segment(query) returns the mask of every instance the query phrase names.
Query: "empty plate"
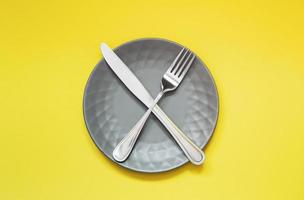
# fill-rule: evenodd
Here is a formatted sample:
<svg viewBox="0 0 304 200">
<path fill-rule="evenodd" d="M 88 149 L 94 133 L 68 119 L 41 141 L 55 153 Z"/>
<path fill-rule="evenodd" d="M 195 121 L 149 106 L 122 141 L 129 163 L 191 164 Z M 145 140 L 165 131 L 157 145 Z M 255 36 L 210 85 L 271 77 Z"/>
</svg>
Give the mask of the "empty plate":
<svg viewBox="0 0 304 200">
<path fill-rule="evenodd" d="M 147 109 L 123 84 L 107 65 L 103 58 L 97 65 L 90 76 L 85 89 L 83 106 L 86 125 L 93 140 L 97 146 L 109 159 L 118 164 L 129 169 L 142 172 L 162 172 L 176 168 L 184 164 L 188 161 L 184 154 L 171 136 L 155 116 L 151 114 L 132 152 L 129 157 L 125 162 L 119 163 L 114 160 L 112 153 L 116 146 L 130 130 L 133 126 L 141 117 Z M 163 110 L 182 131 L 197 145 L 202 148 L 207 144 L 211 137 L 217 122 L 218 112 L 218 95 L 214 81 L 210 73 L 203 62 L 197 57 L 183 81 L 175 91 L 168 93 L 162 98 L 158 104 Z M 114 51 L 140 80 L 152 96 L 156 97 L 160 89 L 160 80 L 183 46 L 167 40 L 159 39 L 142 39 L 129 42 L 117 47 Z"/>
</svg>

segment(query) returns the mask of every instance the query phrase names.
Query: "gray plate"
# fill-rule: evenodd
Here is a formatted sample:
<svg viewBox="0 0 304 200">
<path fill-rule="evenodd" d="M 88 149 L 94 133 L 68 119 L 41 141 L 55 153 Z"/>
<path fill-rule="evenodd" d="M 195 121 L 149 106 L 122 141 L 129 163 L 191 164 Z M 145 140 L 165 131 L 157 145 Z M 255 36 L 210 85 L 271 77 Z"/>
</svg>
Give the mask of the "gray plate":
<svg viewBox="0 0 304 200">
<path fill-rule="evenodd" d="M 115 147 L 145 112 L 147 108 L 134 96 L 128 90 L 120 81 L 107 65 L 103 58 L 97 65 L 93 71 L 87 83 L 84 95 L 84 114 L 87 127 L 92 138 L 97 146 L 107 157 L 116 162 L 113 158 L 112 153 Z M 194 62 L 188 73 L 179 87 L 173 92 L 169 93 L 160 101 L 159 105 L 165 112 L 188 137 L 196 144 L 202 148 L 207 144 L 214 130 L 218 115 L 218 97 L 216 87 L 211 75 L 202 61 L 198 57 Z M 167 131 L 152 113 L 140 136 L 132 153 L 126 161 L 118 164 L 129 169 L 142 172 L 161 172 L 173 169 L 185 164 L 188 160 Z M 135 74 L 151 94 L 154 98 L 160 90 L 160 82 L 163 75 L 182 47 L 176 43 L 161 39 L 141 39 L 124 44 L 115 49 L 115 53 L 120 57 Z"/>
</svg>

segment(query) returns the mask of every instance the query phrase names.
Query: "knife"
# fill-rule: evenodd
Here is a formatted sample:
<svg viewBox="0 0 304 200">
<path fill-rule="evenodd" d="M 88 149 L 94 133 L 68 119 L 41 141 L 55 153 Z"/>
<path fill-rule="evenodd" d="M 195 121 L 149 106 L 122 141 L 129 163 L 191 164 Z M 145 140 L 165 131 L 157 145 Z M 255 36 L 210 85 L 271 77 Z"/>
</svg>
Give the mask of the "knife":
<svg viewBox="0 0 304 200">
<path fill-rule="evenodd" d="M 112 70 L 125 85 L 141 102 L 149 108 L 152 105 L 154 101 L 152 97 L 145 88 L 142 84 L 133 73 L 121 59 L 103 42 L 100 47 L 104 58 L 109 66 Z M 202 150 L 198 147 L 178 128 L 162 110 L 157 104 L 152 111 L 173 137 L 184 153 L 189 160 L 191 162 L 196 165 L 202 164 L 205 159 L 205 156 Z"/>
</svg>

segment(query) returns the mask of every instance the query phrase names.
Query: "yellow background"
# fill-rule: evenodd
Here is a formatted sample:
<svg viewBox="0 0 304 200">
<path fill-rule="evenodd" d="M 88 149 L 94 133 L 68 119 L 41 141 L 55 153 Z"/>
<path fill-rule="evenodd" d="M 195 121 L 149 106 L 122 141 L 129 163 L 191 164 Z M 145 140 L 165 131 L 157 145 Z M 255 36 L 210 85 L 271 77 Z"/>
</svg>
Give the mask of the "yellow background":
<svg viewBox="0 0 304 200">
<path fill-rule="evenodd" d="M 50 200 L 59 199 L 145 199 L 149 200 L 164 199 L 209 199 L 290 199 L 295 200 L 304 199 L 304 106 L 304 27 L 303 1 L 169 1 L 112 1 L 108 0 L 64 1 L 20 1 L 2 1 L 0 9 L 0 114 L 0 199 Z M 134 172 L 118 167 L 102 155 L 93 143 L 86 129 L 82 112 L 83 91 L 90 72 L 101 57 L 99 50 L 99 42 L 107 42 L 111 47 L 115 47 L 127 41 L 144 37 L 160 37 L 176 41 L 194 50 L 206 63 L 215 79 L 218 88 L 220 100 L 220 115 L 217 127 L 211 142 L 205 150 L 207 158 L 206 163 L 200 167 L 188 164 L 178 169 L 166 173 L 149 175 Z"/>
</svg>

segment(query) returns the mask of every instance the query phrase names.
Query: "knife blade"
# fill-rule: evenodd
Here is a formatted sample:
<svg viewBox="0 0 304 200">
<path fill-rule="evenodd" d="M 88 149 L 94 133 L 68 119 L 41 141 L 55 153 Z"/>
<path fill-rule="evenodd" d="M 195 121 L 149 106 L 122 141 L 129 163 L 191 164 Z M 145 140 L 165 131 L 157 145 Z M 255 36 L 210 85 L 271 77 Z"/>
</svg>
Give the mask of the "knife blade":
<svg viewBox="0 0 304 200">
<path fill-rule="evenodd" d="M 140 100 L 148 107 L 152 105 L 153 103 L 153 99 L 142 84 L 133 73 L 123 62 L 105 43 L 101 43 L 101 50 L 104 57 L 106 61 L 114 72 L 130 91 L 136 96 L 140 96 Z"/>
<path fill-rule="evenodd" d="M 102 43 L 100 47 L 104 58 L 108 64 L 108 65 L 113 71 L 117 76 L 134 95 L 144 104 L 148 107 L 152 106 L 154 101 L 152 97 L 146 89 L 133 73 L 121 59 L 113 52 L 111 48 L 104 43 Z M 186 156 L 193 164 L 198 165 L 202 164 L 205 158 L 203 151 L 198 147 L 179 129 L 161 109 L 157 104 L 152 111 L 155 115 L 162 123 L 173 137 L 185 154 Z"/>
</svg>

